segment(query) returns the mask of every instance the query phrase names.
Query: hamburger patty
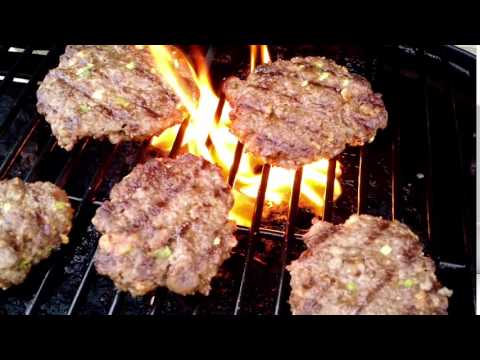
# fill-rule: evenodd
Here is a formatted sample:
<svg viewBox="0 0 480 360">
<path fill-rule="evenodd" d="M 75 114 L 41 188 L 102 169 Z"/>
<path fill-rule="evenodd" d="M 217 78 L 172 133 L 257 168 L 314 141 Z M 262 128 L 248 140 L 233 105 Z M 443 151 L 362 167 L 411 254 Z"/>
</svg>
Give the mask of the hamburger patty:
<svg viewBox="0 0 480 360">
<path fill-rule="evenodd" d="M 435 275 L 434 262 L 423 254 L 421 244 L 418 238 L 407 226 L 396 221 L 388 221 L 381 218 L 367 215 L 353 215 L 344 224 L 336 226 L 326 222 L 317 222 L 303 238 L 309 249 L 287 267 L 291 275 L 291 286 L 292 290 L 289 301 L 293 314 L 314 314 L 318 315 L 335 314 L 347 315 L 360 314 L 367 315 L 446 314 L 451 291 L 441 286 Z"/>
<path fill-rule="evenodd" d="M 117 287 L 134 295 L 142 295 L 160 286 L 165 286 L 172 291 L 184 295 L 199 292 L 208 296 L 210 289 L 210 282 L 237 242 L 233 234 L 236 225 L 227 219 L 228 213 L 233 204 L 233 197 L 218 168 L 203 159 L 190 155 L 185 155 L 175 160 L 162 158 L 152 159 L 141 165 L 136 166 L 133 171 L 112 189 L 110 197 L 97 211 L 93 223 L 102 234 L 95 259 L 95 265 L 98 272 L 111 277 Z"/>
<path fill-rule="evenodd" d="M 65 54 L 61 56 L 59 66 L 48 73 L 37 92 L 38 101 L 37 106 L 39 112 L 44 115 L 61 147 L 70 150 L 78 140 L 87 137 L 101 138 L 106 136 L 113 144 L 125 140 L 142 140 L 161 133 L 165 129 L 182 121 L 185 113 L 180 104 L 180 100 L 156 71 L 152 57 L 147 47 L 129 45 L 83 46 L 72 45 L 67 47 Z M 198 95 L 191 73 L 181 53 L 173 47 L 169 47 L 175 60 L 175 67 L 194 95 Z"/>
<path fill-rule="evenodd" d="M 0 288 L 5 289 L 13 285 L 20 284 L 26 277 L 33 265 L 48 257 L 52 251 L 63 243 L 68 243 L 68 234 L 71 228 L 73 212 L 65 192 L 53 184 L 46 182 L 25 183 L 18 178 L 0 181 Z"/>
<path fill-rule="evenodd" d="M 224 85 L 225 96 L 232 107 L 230 114 L 232 132 L 245 144 L 246 149 L 266 162 L 286 168 L 292 168 L 313 162 L 322 158 L 331 158 L 342 152 L 346 145 L 361 145 L 373 139 L 378 129 L 387 127 L 387 114 L 380 94 L 373 93 L 369 82 L 361 76 L 349 73 L 346 68 L 322 57 L 295 57 L 289 61 L 279 60 L 269 64 L 261 65 L 243 81 L 235 77 L 228 78 Z"/>
</svg>

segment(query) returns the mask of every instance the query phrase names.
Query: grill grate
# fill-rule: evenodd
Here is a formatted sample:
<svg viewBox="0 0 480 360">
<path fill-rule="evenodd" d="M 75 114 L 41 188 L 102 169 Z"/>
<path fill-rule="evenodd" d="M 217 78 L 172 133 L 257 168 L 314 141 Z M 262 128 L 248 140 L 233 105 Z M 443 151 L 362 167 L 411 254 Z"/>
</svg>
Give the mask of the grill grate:
<svg viewBox="0 0 480 360">
<path fill-rule="evenodd" d="M 108 195 L 110 188 L 151 152 L 147 141 L 142 144 L 125 143 L 114 146 L 104 141 L 82 141 L 69 153 L 59 149 L 47 125 L 35 110 L 35 91 L 48 70 L 56 65 L 64 47 L 0 46 L 0 179 L 19 176 L 27 181 L 46 180 L 54 182 L 69 193 L 75 212 L 70 243 L 33 269 L 24 284 L 0 293 L 0 314 L 191 314 L 221 313 L 226 314 L 288 314 L 289 276 L 284 267 L 303 250 L 301 238 L 307 228 L 304 213 L 298 206 L 303 168 L 296 169 L 286 222 L 278 226 L 267 224 L 261 219 L 271 166 L 264 165 L 250 229 L 240 226 L 237 233 L 239 245 L 213 282 L 211 296 L 179 296 L 160 288 L 151 295 L 135 299 L 114 289 L 111 281 L 95 273 L 93 258 L 99 236 L 90 223 L 96 209 Z M 332 58 L 370 80 L 375 91 L 382 93 L 389 113 L 389 127 L 379 134 L 374 142 L 359 148 L 348 148 L 335 159 L 329 161 L 323 218 L 334 223 L 342 222 L 352 213 L 368 213 L 406 222 L 421 237 L 429 254 L 437 262 L 439 279 L 454 291 L 449 310 L 451 314 L 474 313 L 474 248 L 475 112 L 475 58 L 453 47 L 415 48 L 404 46 L 362 47 L 344 44 L 316 46 L 271 46 L 272 59 L 300 55 L 322 55 Z M 244 74 L 248 66 L 248 52 L 211 46 L 207 55 L 216 81 L 220 84 L 222 75 Z M 343 195 L 333 203 L 333 188 L 337 160 L 343 165 L 342 185 Z M 233 186 L 244 149 L 238 142 L 228 179 Z M 169 156 L 177 156 L 187 124 L 186 120 L 180 128 Z M 216 115 L 220 115 L 224 100 L 222 95 Z"/>
</svg>

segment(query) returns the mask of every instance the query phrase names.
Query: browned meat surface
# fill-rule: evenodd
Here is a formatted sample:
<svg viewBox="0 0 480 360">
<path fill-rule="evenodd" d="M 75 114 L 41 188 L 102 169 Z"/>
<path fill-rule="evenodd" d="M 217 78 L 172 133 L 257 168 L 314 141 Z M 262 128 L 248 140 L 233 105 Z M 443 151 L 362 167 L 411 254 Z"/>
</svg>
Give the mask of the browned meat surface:
<svg viewBox="0 0 480 360">
<path fill-rule="evenodd" d="M 103 234 L 100 239 L 95 261 L 97 271 L 112 278 L 117 287 L 134 295 L 142 295 L 160 286 L 164 286 L 177 293 L 185 295 L 197 292 L 208 295 L 210 288 L 210 281 L 216 274 L 223 261 L 229 257 L 231 249 L 237 244 L 233 233 L 236 225 L 227 219 L 228 213 L 233 204 L 233 197 L 218 168 L 202 159 L 189 154 L 175 160 L 159 158 L 150 160 L 136 168 L 111 190 L 110 199 L 99 208 L 93 220 L 94 225 Z"/>
<path fill-rule="evenodd" d="M 346 145 L 361 145 L 373 139 L 378 129 L 387 127 L 387 114 L 380 94 L 373 93 L 370 84 L 365 78 L 348 72 L 346 68 L 322 57 L 296 57 L 289 61 L 279 60 L 270 64 L 261 65 L 244 81 L 234 77 L 227 79 L 224 85 L 225 96 L 233 109 L 230 114 L 232 131 L 245 145 L 247 150 L 269 163 L 287 168 L 292 168 L 313 162 L 322 158 L 331 158 L 342 152 Z"/>
<path fill-rule="evenodd" d="M 76 142 L 83 138 L 90 137 L 98 138 L 107 137 L 113 144 L 125 140 L 142 140 L 161 133 L 165 129 L 183 120 L 185 112 L 180 104 L 180 100 L 156 71 L 152 57 L 147 47 L 129 45 L 83 46 L 71 45 L 66 48 L 65 54 L 61 56 L 59 66 L 48 73 L 37 92 L 38 102 L 37 107 L 39 112 L 44 115 L 61 147 L 70 151 Z M 184 59 L 178 51 L 173 54 L 178 72 L 191 89 L 194 95 L 198 94 L 189 69 Z"/>
<path fill-rule="evenodd" d="M 17 178 L 9 180 L 0 181 L 0 288 L 5 289 L 23 282 L 33 265 L 48 257 L 54 249 L 58 248 L 63 243 L 68 243 L 68 234 L 71 228 L 73 212 L 65 192 L 53 184 L 46 182 L 25 183 Z"/>
<path fill-rule="evenodd" d="M 293 314 L 337 315 L 368 315 L 447 314 L 448 301 L 451 291 L 441 285 L 435 275 L 434 262 L 423 254 L 421 244 L 418 238 L 407 226 L 396 221 L 388 221 L 381 218 L 367 215 L 353 215 L 344 224 L 336 226 L 326 222 L 318 222 L 309 230 L 304 239 L 308 247 L 298 260 L 293 261 L 287 268 L 291 275 L 291 295 L 289 300 Z"/>
</svg>

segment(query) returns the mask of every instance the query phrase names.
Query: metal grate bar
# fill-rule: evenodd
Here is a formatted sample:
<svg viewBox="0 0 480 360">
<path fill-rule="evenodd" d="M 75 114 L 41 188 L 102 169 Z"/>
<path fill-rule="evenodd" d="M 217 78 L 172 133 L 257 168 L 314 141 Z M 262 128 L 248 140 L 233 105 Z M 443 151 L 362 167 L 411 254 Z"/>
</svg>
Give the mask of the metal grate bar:
<svg viewBox="0 0 480 360">
<path fill-rule="evenodd" d="M 67 162 L 64 166 L 55 183 L 59 187 L 63 188 L 67 181 L 75 165 L 79 160 L 85 149 L 88 144 L 89 140 L 87 140 L 80 145 L 75 147 L 72 154 L 69 158 Z M 38 301 L 43 290 L 54 269 L 56 262 L 54 262 L 49 268 L 45 274 L 31 301 L 26 308 L 25 315 L 31 315 L 38 303 Z M 63 248 L 55 254 L 58 257 L 65 252 L 65 248 Z M 77 216 L 78 212 L 75 212 L 74 219 L 73 224 Z"/>
<path fill-rule="evenodd" d="M 23 52 L 21 56 L 19 56 L 17 60 L 11 67 L 7 72 L 2 81 L 0 84 L 0 94 L 2 94 L 6 87 L 13 79 L 15 75 L 16 71 L 18 67 L 24 60 L 27 57 L 32 53 L 33 48 L 29 47 L 28 49 Z"/>
<path fill-rule="evenodd" d="M 56 137 L 52 134 L 51 134 L 48 141 L 47 142 L 43 147 L 36 161 L 27 174 L 24 181 L 28 182 L 32 180 L 33 179 L 40 164 L 44 159 L 47 154 L 47 153 L 51 153 L 57 144 Z"/>
<path fill-rule="evenodd" d="M 109 167 L 119 146 L 116 146 L 114 150 L 106 152 L 103 157 L 102 166 L 99 166 L 90 183 L 90 184 L 85 191 L 79 204 L 76 209 L 73 221 L 74 227 L 77 219 L 82 212 L 84 206 L 97 190 L 104 178 L 106 167 Z M 83 145 L 77 156 L 70 157 L 71 160 L 64 168 L 61 175 L 60 175 L 55 183 L 63 188 L 68 180 L 70 174 L 73 169 L 75 164 L 80 158 L 87 146 L 89 142 L 87 139 Z M 42 293 L 45 288 L 51 273 L 59 266 L 58 262 L 54 262 L 48 271 L 35 295 L 34 299 L 27 310 L 26 315 L 30 315 L 34 310 Z M 64 248 L 61 254 L 65 254 L 67 250 Z M 72 228 L 71 233 L 75 230 Z"/>
<path fill-rule="evenodd" d="M 35 122 L 31 126 L 29 131 L 25 132 L 24 136 L 19 137 L 14 146 L 10 148 L 0 168 L 0 179 L 3 179 L 11 168 L 15 161 L 31 138 L 38 127 L 41 123 L 41 117 L 37 116 Z"/>
<path fill-rule="evenodd" d="M 98 188 L 103 180 L 104 168 L 109 166 L 114 157 L 114 151 L 111 152 L 107 152 L 104 156 L 103 165 L 98 168 L 93 177 L 89 185 L 85 191 L 80 202 L 75 211 L 75 214 L 73 220 L 73 227 L 70 233 L 74 233 L 75 224 L 77 224 L 77 220 L 83 209 L 86 202 Z M 80 159 L 81 155 L 85 150 L 89 142 L 88 140 L 85 142 L 77 156 L 64 167 L 64 170 L 55 183 L 61 187 L 65 187 L 75 163 Z M 59 266 L 59 262 L 54 262 L 43 279 L 41 285 L 37 291 L 26 315 L 31 315 L 35 308 L 41 295 L 45 288 L 51 273 Z M 67 251 L 64 247 L 62 255 L 65 255 Z"/>
<path fill-rule="evenodd" d="M 244 147 L 243 143 L 239 142 L 237 142 L 236 148 L 235 150 L 234 159 L 231 167 L 230 170 L 228 178 L 228 184 L 233 188 L 235 181 L 235 180 L 239 167 L 243 152 Z"/>
<path fill-rule="evenodd" d="M 179 152 L 180 148 L 181 148 L 184 136 L 189 123 L 189 119 L 185 119 L 182 124 L 177 133 L 177 135 L 175 139 L 171 149 L 169 155 L 170 158 L 174 158 Z"/>
<path fill-rule="evenodd" d="M 326 184 L 324 199 L 325 199 L 322 220 L 325 221 L 331 221 L 332 219 L 333 201 L 333 197 L 335 177 L 336 164 L 337 162 L 335 158 L 329 160 L 328 170 L 327 175 L 327 186 Z"/>
<path fill-rule="evenodd" d="M 116 145 L 114 149 L 109 154 L 106 160 L 103 165 L 99 167 L 93 181 L 94 185 L 88 188 L 92 190 L 80 201 L 80 207 L 84 203 L 88 202 L 88 200 L 94 197 L 96 192 L 105 179 L 105 175 L 109 168 L 119 149 L 119 145 Z M 78 287 L 68 310 L 67 315 L 72 315 L 75 311 L 78 305 L 78 302 L 87 283 L 90 278 L 91 273 L 93 268 L 94 260 L 94 254 L 90 260 L 86 270 Z M 138 163 L 143 157 L 145 153 L 149 146 L 149 142 L 145 142 L 138 152 L 135 163 Z M 96 248 L 94 253 L 95 255 Z"/>
<path fill-rule="evenodd" d="M 119 149 L 119 145 L 117 144 L 112 151 L 110 151 L 102 165 L 98 168 L 89 187 L 88 190 L 82 199 L 76 213 L 80 213 L 81 210 L 84 204 L 88 202 L 96 193 L 98 189 L 103 182 L 105 178 L 106 173 L 108 170 Z M 75 310 L 82 292 L 89 277 L 91 270 L 93 264 L 94 256 L 92 256 L 86 271 L 83 276 L 80 285 L 79 285 L 72 301 L 68 310 L 67 315 L 72 315 Z"/>
<path fill-rule="evenodd" d="M 252 221 L 249 233 L 248 247 L 245 256 L 245 260 L 243 269 L 239 288 L 235 306 L 234 315 L 238 315 L 240 312 L 243 294 L 245 287 L 248 268 L 254 253 L 253 249 L 257 239 L 263 211 L 266 189 L 267 189 L 270 166 L 269 164 L 263 164 L 261 182 L 259 187 L 254 211 L 252 217 Z"/>
<path fill-rule="evenodd" d="M 366 198 L 367 170 L 368 166 L 367 165 L 367 150 L 366 146 L 361 146 L 359 154 L 359 168 L 358 177 L 357 200 L 357 215 L 364 213 L 366 209 Z"/>
<path fill-rule="evenodd" d="M 399 219 L 399 167 L 400 141 L 400 119 L 398 118 L 399 108 L 398 95 L 392 102 L 393 109 L 390 109 L 389 114 L 389 125 L 392 129 L 391 150 L 391 216 L 392 220 Z M 393 73 L 394 81 L 398 83 L 400 72 L 398 56 L 399 56 L 397 52 L 394 58 Z"/>
<path fill-rule="evenodd" d="M 456 100 L 454 94 L 454 85 L 450 67 L 443 56 L 442 63 L 446 73 L 448 91 L 448 95 L 450 103 L 451 115 L 454 123 L 455 129 L 456 148 L 458 161 L 458 169 L 457 173 L 459 177 L 459 183 L 466 183 L 465 169 L 464 164 L 463 147 L 462 134 L 461 134 L 459 121 L 456 110 L 457 108 Z M 468 239 L 467 227 L 466 220 L 467 216 L 466 212 L 467 212 L 465 204 L 466 202 L 466 192 L 464 187 L 461 187 L 460 191 L 461 193 L 460 200 L 462 232 L 465 250 L 466 254 L 471 254 L 472 252 L 471 245 Z"/>
<path fill-rule="evenodd" d="M 285 281 L 285 269 L 288 259 L 288 248 L 289 243 L 294 236 L 296 217 L 298 210 L 299 199 L 300 197 L 303 168 L 301 167 L 296 170 L 290 200 L 288 216 L 288 219 L 285 225 L 285 232 L 284 241 L 282 245 L 281 262 L 281 269 L 279 281 L 279 285 L 275 307 L 275 315 L 280 315 L 281 307 L 284 293 Z"/>
<path fill-rule="evenodd" d="M 121 294 L 122 294 L 120 290 L 116 289 L 115 288 L 115 293 L 114 298 L 112 302 L 108 311 L 108 315 L 114 315 L 115 312 L 117 308 Z"/>
<path fill-rule="evenodd" d="M 55 45 L 50 51 L 48 55 L 44 57 L 40 64 L 36 69 L 29 81 L 23 88 L 20 93 L 16 98 L 14 103 L 12 107 L 3 121 L 0 125 L 0 136 L 3 136 L 3 134 L 6 129 L 16 117 L 20 109 L 23 102 L 28 98 L 25 96 L 35 89 L 38 85 L 37 81 L 42 72 L 48 64 L 53 59 L 57 57 L 58 50 Z"/>
<path fill-rule="evenodd" d="M 391 192 L 391 212 L 392 220 L 399 219 L 399 214 L 398 196 L 399 188 L 398 182 L 399 166 L 400 139 L 400 129 L 398 125 L 398 121 L 394 121 L 392 125 L 394 133 L 392 138 L 391 149 L 391 181 L 392 185 Z"/>
<path fill-rule="evenodd" d="M 425 202 L 427 223 L 427 235 L 429 244 L 432 243 L 433 220 L 432 219 L 432 204 L 433 200 L 432 191 L 432 152 L 431 129 L 430 119 L 429 100 L 429 96 L 427 86 L 424 54 L 424 50 L 419 50 L 416 54 L 418 62 L 419 62 L 420 78 L 423 88 L 423 93 L 425 108 L 424 107 L 425 112 L 426 134 L 427 150 L 426 159 L 427 165 L 425 177 L 426 179 L 426 198 Z"/>
<path fill-rule="evenodd" d="M 284 238 L 284 231 L 278 230 L 272 228 L 268 228 L 260 227 L 257 233 L 260 236 L 275 238 L 281 240 Z M 246 234 L 250 233 L 250 228 L 244 226 L 238 225 L 237 226 L 237 233 Z M 302 239 L 304 234 L 307 231 L 303 230 L 299 230 L 301 231 L 297 232 L 293 235 L 295 239 L 300 240 Z"/>
<path fill-rule="evenodd" d="M 62 188 L 65 186 L 73 169 L 75 168 L 81 157 L 84 152 L 91 141 L 91 139 L 87 139 L 82 143 L 81 143 L 74 148 L 73 153 L 69 158 L 67 162 L 64 166 L 61 172 L 57 178 L 55 182 L 56 185 Z"/>
</svg>

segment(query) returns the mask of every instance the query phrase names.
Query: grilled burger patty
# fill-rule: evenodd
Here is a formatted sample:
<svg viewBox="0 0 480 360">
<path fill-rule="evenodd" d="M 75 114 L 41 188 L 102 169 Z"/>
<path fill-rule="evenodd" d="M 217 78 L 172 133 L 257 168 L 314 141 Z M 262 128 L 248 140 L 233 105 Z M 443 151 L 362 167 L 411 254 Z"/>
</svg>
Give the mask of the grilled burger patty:
<svg viewBox="0 0 480 360">
<path fill-rule="evenodd" d="M 156 72 L 152 56 L 147 47 L 130 45 L 82 46 L 73 45 L 66 48 L 65 54 L 61 56 L 59 66 L 48 73 L 37 92 L 38 102 L 37 107 L 39 112 L 44 115 L 61 147 L 70 150 L 78 140 L 87 137 L 101 138 L 106 136 L 113 144 L 125 140 L 141 140 L 160 133 L 165 129 L 183 120 L 184 112 L 180 104 L 180 100 Z M 171 47 L 175 61 L 175 66 L 180 76 L 190 88 L 195 97 L 198 93 L 189 69 L 179 51 Z"/>
<path fill-rule="evenodd" d="M 229 257 L 231 249 L 237 244 L 233 233 L 236 225 L 226 218 L 233 204 L 233 197 L 218 168 L 203 159 L 190 155 L 185 155 L 175 160 L 159 158 L 150 160 L 136 168 L 111 190 L 110 201 L 104 202 L 93 219 L 93 223 L 102 234 L 95 258 L 95 265 L 98 272 L 110 277 L 118 288 L 134 295 L 142 295 L 160 286 L 165 286 L 174 292 L 185 295 L 197 292 L 208 295 L 210 288 L 210 281 L 217 273 L 219 266 Z"/>
<path fill-rule="evenodd" d="M 446 314 L 451 291 L 441 286 L 434 273 L 435 269 L 433 261 L 423 254 L 421 244 L 418 238 L 407 226 L 396 221 L 388 221 L 381 218 L 367 215 L 353 215 L 344 224 L 336 226 L 326 222 L 317 222 L 303 238 L 309 248 L 296 260 L 291 263 L 287 268 L 291 275 L 291 293 L 289 301 L 293 314 L 340 314 L 344 315 L 363 314 L 385 314 L 390 315 L 413 314 Z"/>
<path fill-rule="evenodd" d="M 71 228 L 73 212 L 65 192 L 53 184 L 46 182 L 25 183 L 17 178 L 9 180 L 0 181 L 0 288 L 6 289 L 13 285 L 20 284 L 26 277 L 33 265 L 48 257 L 52 251 L 63 243 L 68 243 L 68 234 Z"/>
<path fill-rule="evenodd" d="M 322 57 L 295 57 L 289 61 L 281 60 L 258 66 L 255 71 L 243 81 L 235 77 L 228 78 L 224 85 L 224 92 L 233 109 L 230 114 L 232 132 L 244 143 L 247 150 L 269 163 L 287 168 L 292 168 L 313 162 L 322 158 L 331 158 L 342 152 L 346 145 L 361 145 L 375 137 L 377 129 L 387 127 L 387 114 L 380 94 L 373 93 L 369 82 L 361 76 L 349 73 L 346 68 Z"/>
</svg>

